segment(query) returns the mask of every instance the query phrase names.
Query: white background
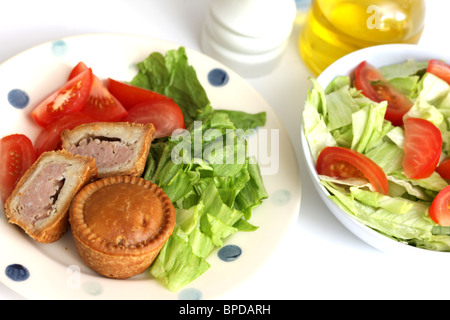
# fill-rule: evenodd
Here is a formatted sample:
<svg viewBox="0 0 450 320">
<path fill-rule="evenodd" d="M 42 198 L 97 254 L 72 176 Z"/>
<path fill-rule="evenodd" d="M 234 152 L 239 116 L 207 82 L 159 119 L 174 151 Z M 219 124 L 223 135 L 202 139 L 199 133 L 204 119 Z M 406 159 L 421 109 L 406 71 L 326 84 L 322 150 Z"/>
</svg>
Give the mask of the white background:
<svg viewBox="0 0 450 320">
<path fill-rule="evenodd" d="M 301 151 L 299 128 L 302 106 L 310 83 L 307 79 L 310 75 L 298 54 L 297 41 L 301 23 L 297 23 L 293 30 L 288 48 L 279 67 L 269 75 L 247 80 L 269 103 L 278 115 L 290 136 L 298 158 L 302 184 L 301 208 L 298 221 L 291 232 L 287 234 L 281 247 L 250 279 L 234 290 L 225 294 L 222 299 L 449 299 L 450 295 L 448 288 L 450 284 L 450 260 L 436 261 L 398 257 L 380 252 L 358 239 L 339 223 L 321 201 L 310 181 Z M 56 0 L 17 0 L 0 2 L 0 62 L 32 46 L 48 41 L 71 35 L 100 32 L 114 32 L 140 34 L 171 41 L 200 52 L 200 35 L 208 4 L 207 0 L 82 0 L 75 1 Z M 445 0 L 427 0 L 426 27 L 420 43 L 439 51 L 450 51 L 450 43 L 448 39 L 450 2 Z M 0 283 L 0 299 L 18 299 L 22 298 Z"/>
</svg>

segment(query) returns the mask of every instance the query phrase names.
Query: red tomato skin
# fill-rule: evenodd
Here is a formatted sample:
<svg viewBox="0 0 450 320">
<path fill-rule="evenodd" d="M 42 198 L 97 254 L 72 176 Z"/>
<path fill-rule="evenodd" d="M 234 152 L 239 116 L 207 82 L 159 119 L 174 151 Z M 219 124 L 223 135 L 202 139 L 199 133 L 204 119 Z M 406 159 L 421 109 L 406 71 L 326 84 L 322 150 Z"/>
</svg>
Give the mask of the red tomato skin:
<svg viewBox="0 0 450 320">
<path fill-rule="evenodd" d="M 81 112 L 99 121 L 111 122 L 119 120 L 127 115 L 127 111 L 122 105 L 107 89 L 103 84 L 100 79 L 94 76 L 92 87 L 89 98 L 86 103 Z"/>
<path fill-rule="evenodd" d="M 427 69 L 427 72 L 433 74 L 438 77 L 450 84 L 450 65 L 440 60 L 433 59 L 429 61 Z"/>
<path fill-rule="evenodd" d="M 443 142 L 440 130 L 432 123 L 424 119 L 416 118 L 409 118 L 405 120 L 405 134 L 404 149 L 403 168 L 406 176 L 411 179 L 423 179 L 428 177 L 435 171 L 439 161 L 442 149 L 442 144 Z"/>
<path fill-rule="evenodd" d="M 366 156 L 352 149 L 343 147 L 325 147 L 320 153 L 317 161 L 316 168 L 318 174 L 325 175 L 337 178 L 347 178 L 359 176 L 364 176 L 372 185 L 377 192 L 388 195 L 389 190 L 388 181 L 385 173 L 375 162 Z"/>
<path fill-rule="evenodd" d="M 68 129 L 72 129 L 79 125 L 86 123 L 96 122 L 96 120 L 80 112 L 76 112 L 78 113 L 68 114 L 55 121 L 51 123 L 46 127 L 42 129 L 40 133 L 36 139 L 34 144 L 36 152 L 38 158 L 43 152 L 48 151 L 56 150 L 60 149 L 61 141 L 61 134 L 64 130 Z"/>
<path fill-rule="evenodd" d="M 450 186 L 447 186 L 439 192 L 433 201 L 428 211 L 430 217 L 433 221 L 439 225 L 444 226 L 450 226 L 450 212 L 449 208 L 450 204 Z"/>
<path fill-rule="evenodd" d="M 83 113 L 99 121 L 112 122 L 117 121 L 126 116 L 127 112 L 120 102 L 109 91 L 98 77 L 94 73 L 92 87 L 90 93 L 85 105 L 81 111 Z M 72 70 L 69 75 L 68 80 L 72 79 L 89 68 L 87 66 L 84 62 L 79 62 Z"/>
<path fill-rule="evenodd" d="M 31 115 L 38 124 L 44 127 L 53 121 L 58 119 L 67 114 L 80 111 L 84 106 L 89 96 L 89 94 L 93 80 L 92 69 L 87 69 L 66 83 L 41 102 L 31 113 Z M 60 101 L 57 98 L 65 98 Z"/>
<path fill-rule="evenodd" d="M 155 126 L 156 134 L 156 138 L 169 136 L 177 129 L 185 129 L 185 124 L 183 114 L 179 106 L 172 100 L 162 99 L 164 100 L 159 100 L 145 101 L 136 105 L 128 111 L 128 115 L 121 120 L 123 121 L 139 123 L 151 123 Z"/>
<path fill-rule="evenodd" d="M 399 126 L 403 125 L 403 115 L 410 110 L 413 105 L 412 101 L 405 95 L 391 85 L 389 83 L 384 77 L 382 73 L 376 68 L 365 61 L 362 61 L 355 70 L 355 87 L 362 92 L 363 95 L 378 103 L 385 101 L 389 103 L 386 111 L 385 118 L 390 121 L 395 126 Z M 377 85 L 372 85 L 371 82 L 377 81 Z"/>
<path fill-rule="evenodd" d="M 26 136 L 22 134 L 14 134 L 2 138 L 0 141 L 0 160 L 2 165 L 0 171 L 0 177 L 1 199 L 4 204 L 14 189 L 17 183 L 24 174 L 31 166 L 37 158 L 31 140 Z"/>
<path fill-rule="evenodd" d="M 446 159 L 441 163 L 437 166 L 436 171 L 443 179 L 450 179 L 450 158 L 448 159 Z"/>
<path fill-rule="evenodd" d="M 147 101 L 160 100 L 173 100 L 168 97 L 153 91 L 138 87 L 134 86 L 109 78 L 108 78 L 105 85 L 112 95 L 116 97 L 120 101 L 124 108 L 128 110 L 140 103 Z"/>
<path fill-rule="evenodd" d="M 88 69 L 87 65 L 83 62 L 79 62 L 71 71 L 68 78 L 68 81 L 72 79 L 84 71 Z"/>
</svg>

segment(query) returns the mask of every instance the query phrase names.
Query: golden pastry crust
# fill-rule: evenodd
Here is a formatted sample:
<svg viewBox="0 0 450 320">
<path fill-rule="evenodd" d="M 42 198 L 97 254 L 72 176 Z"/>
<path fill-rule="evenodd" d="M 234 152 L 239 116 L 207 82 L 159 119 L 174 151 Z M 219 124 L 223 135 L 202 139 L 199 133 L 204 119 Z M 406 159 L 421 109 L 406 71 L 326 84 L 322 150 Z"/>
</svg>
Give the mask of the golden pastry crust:
<svg viewBox="0 0 450 320">
<path fill-rule="evenodd" d="M 174 207 L 171 201 L 161 188 L 151 182 L 138 177 L 128 176 L 117 176 L 102 179 L 92 183 L 83 188 L 73 200 L 70 211 L 70 220 L 73 237 L 79 255 L 91 269 L 104 276 L 119 279 L 125 279 L 144 272 L 152 263 L 167 240 L 173 232 L 176 217 Z"/>
<path fill-rule="evenodd" d="M 9 223 L 15 224 L 22 228 L 24 231 L 36 241 L 43 243 L 50 243 L 58 241 L 68 228 L 69 224 L 69 209 L 72 199 L 81 188 L 97 176 L 97 170 L 94 158 L 73 155 L 63 150 L 55 151 L 44 152 L 27 171 L 19 181 L 14 190 L 6 202 L 4 207 Z M 35 183 L 35 179 L 40 170 L 44 168 L 49 162 L 54 162 L 58 164 L 70 164 L 71 168 L 63 172 L 65 180 L 64 184 L 55 203 L 55 212 L 48 217 L 32 223 L 21 214 L 21 197 L 24 196 L 25 190 Z M 35 208 L 36 212 L 40 208 Z"/>
</svg>

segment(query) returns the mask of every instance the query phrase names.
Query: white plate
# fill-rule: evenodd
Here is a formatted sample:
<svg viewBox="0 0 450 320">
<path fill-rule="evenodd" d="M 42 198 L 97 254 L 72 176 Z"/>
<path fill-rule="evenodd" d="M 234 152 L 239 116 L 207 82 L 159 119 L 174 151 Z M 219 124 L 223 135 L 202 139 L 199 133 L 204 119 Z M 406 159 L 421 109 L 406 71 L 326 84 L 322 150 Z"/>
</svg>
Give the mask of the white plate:
<svg viewBox="0 0 450 320">
<path fill-rule="evenodd" d="M 250 138 L 250 144 L 256 148 L 269 198 L 254 211 L 250 222 L 260 227 L 257 231 L 246 233 L 241 232 L 230 237 L 225 244 L 229 248 L 239 248 L 241 253 L 237 259 L 227 262 L 220 258 L 217 250 L 208 258 L 211 268 L 191 284 L 177 292 L 172 293 L 147 273 L 125 280 L 115 280 L 102 277 L 89 269 L 79 257 L 73 244 L 70 232 L 54 244 L 40 244 L 35 242 L 14 225 L 8 224 L 4 212 L 0 212 L 0 281 L 24 297 L 32 299 L 214 299 L 244 283 L 270 256 L 276 249 L 284 235 L 297 220 L 300 207 L 301 186 L 297 160 L 289 138 L 273 110 L 253 88 L 235 73 L 216 61 L 198 52 L 186 48 L 189 62 L 196 69 L 198 77 L 205 89 L 214 108 L 242 110 L 250 113 L 265 111 L 267 115 L 266 127 L 259 128 L 258 133 Z M 131 80 L 137 73 L 136 63 L 143 60 L 153 51 L 165 52 L 170 49 L 177 49 L 180 45 L 147 37 L 119 34 L 91 34 L 66 38 L 37 46 L 19 54 L 0 65 L 0 136 L 16 133 L 24 133 L 33 140 L 40 131 L 29 115 L 35 105 L 65 81 L 71 68 L 81 60 L 90 66 L 99 78 L 109 77 L 126 81 Z M 208 78 L 212 69 L 219 73 L 210 82 Z M 29 102 L 25 108 L 16 108 L 29 97 Z M 27 93 L 21 101 L 21 92 Z"/>
</svg>

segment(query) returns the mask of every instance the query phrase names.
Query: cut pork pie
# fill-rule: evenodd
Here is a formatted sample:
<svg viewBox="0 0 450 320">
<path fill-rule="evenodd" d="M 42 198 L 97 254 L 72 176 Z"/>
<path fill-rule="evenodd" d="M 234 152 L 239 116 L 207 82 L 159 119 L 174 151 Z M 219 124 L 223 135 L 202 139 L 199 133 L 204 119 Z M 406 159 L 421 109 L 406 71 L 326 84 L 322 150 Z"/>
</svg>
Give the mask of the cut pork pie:
<svg viewBox="0 0 450 320">
<path fill-rule="evenodd" d="M 35 240 L 44 243 L 51 243 L 56 241 L 62 236 L 69 226 L 68 212 L 72 199 L 81 188 L 97 176 L 97 171 L 94 159 L 70 154 L 64 150 L 44 152 L 19 181 L 17 185 L 5 204 L 5 212 L 10 223 L 16 224 Z"/>
<path fill-rule="evenodd" d="M 155 136 L 155 127 L 151 124 L 143 124 L 123 122 L 100 122 L 80 125 L 72 130 L 66 130 L 61 134 L 62 142 L 62 148 L 71 153 L 95 158 L 98 172 L 99 179 L 111 176 L 122 175 L 141 176 L 144 170 L 151 144 Z"/>
</svg>

